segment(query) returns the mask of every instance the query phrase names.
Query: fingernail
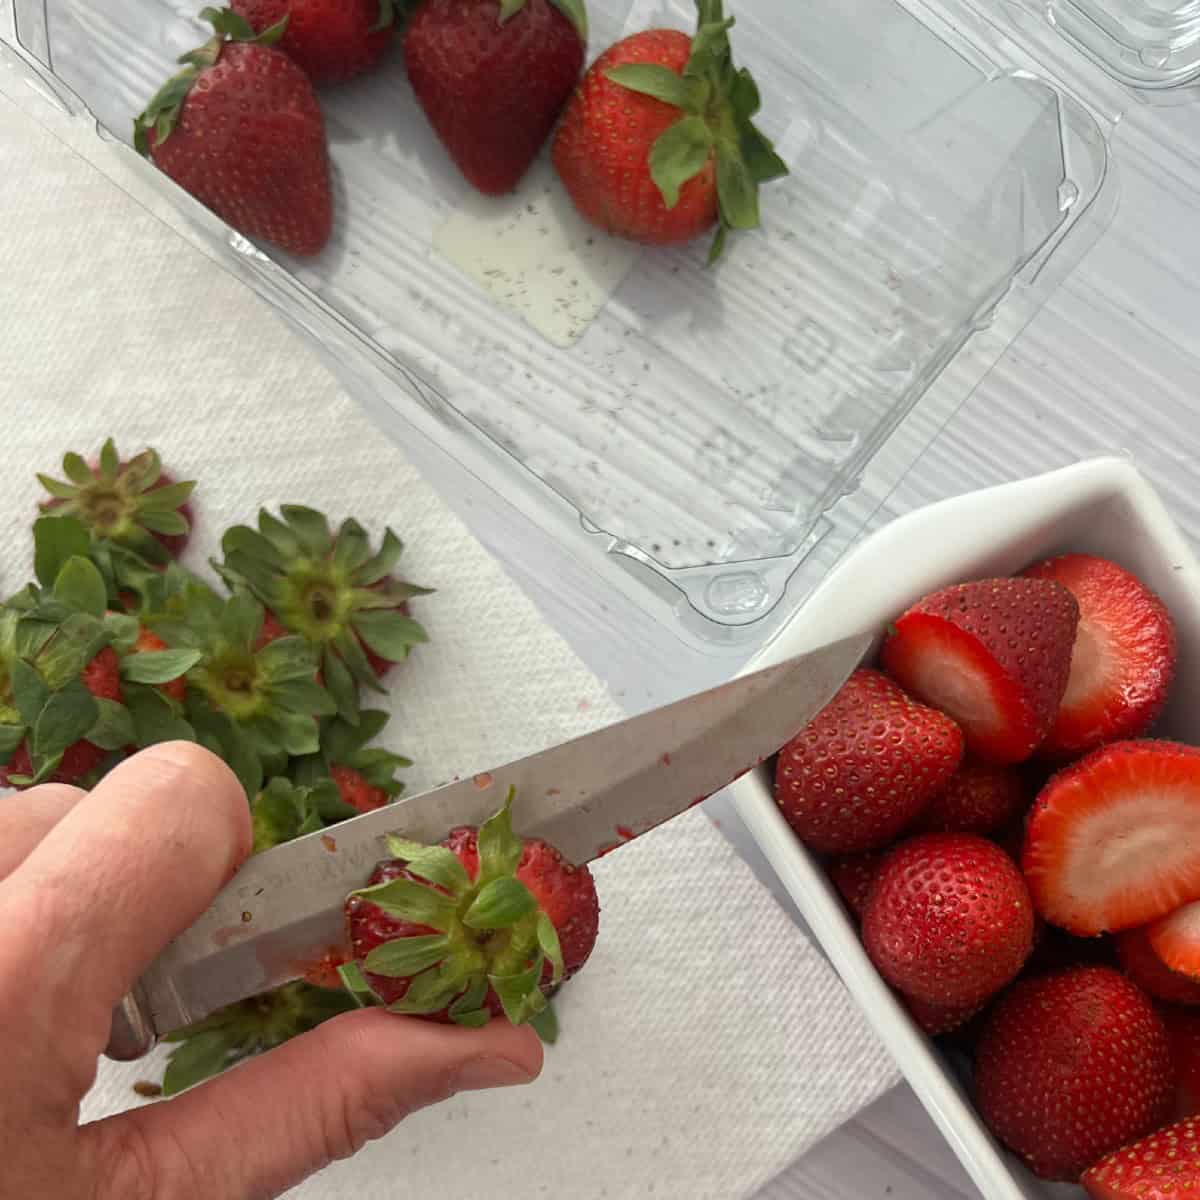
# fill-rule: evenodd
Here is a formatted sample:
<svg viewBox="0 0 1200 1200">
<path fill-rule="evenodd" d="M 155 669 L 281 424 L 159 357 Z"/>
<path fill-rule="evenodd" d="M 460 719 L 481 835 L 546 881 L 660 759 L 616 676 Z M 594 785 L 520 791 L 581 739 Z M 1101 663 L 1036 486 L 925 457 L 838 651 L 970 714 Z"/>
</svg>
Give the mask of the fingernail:
<svg viewBox="0 0 1200 1200">
<path fill-rule="evenodd" d="M 502 1058 L 481 1058 L 467 1062 L 458 1072 L 455 1081 L 455 1091 L 468 1091 L 520 1085 L 531 1081 L 532 1076 L 528 1071 L 509 1060 Z"/>
</svg>

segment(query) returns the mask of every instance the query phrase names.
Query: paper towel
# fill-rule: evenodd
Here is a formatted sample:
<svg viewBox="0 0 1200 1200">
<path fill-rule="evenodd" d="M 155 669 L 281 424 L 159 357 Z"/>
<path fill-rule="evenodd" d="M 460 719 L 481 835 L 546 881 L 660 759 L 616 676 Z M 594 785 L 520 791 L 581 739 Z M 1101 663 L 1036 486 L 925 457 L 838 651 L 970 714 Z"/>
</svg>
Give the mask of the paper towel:
<svg viewBox="0 0 1200 1200">
<path fill-rule="evenodd" d="M 0 350 L 4 469 L 0 473 L 0 581 L 9 589 L 28 577 L 35 470 L 53 469 L 65 448 L 91 453 L 110 432 L 128 450 L 152 442 L 176 474 L 200 478 L 192 565 L 202 565 L 227 523 L 252 519 L 259 505 L 302 500 L 338 518 L 352 512 L 376 532 L 389 522 L 408 543 L 400 574 L 438 591 L 414 606 L 433 640 L 392 676 L 390 744 L 416 761 L 407 775 L 410 791 L 511 759 L 618 718 L 616 705 L 459 521 L 292 336 L 249 293 L 0 97 L 0 212 L 4 241 L 0 304 L 7 323 Z M 894 1069 L 830 969 L 698 809 L 595 866 L 603 910 L 601 939 L 591 964 L 559 1001 L 564 1034 L 538 1083 L 522 1092 L 466 1096 L 419 1115 L 350 1162 L 328 1169 L 293 1193 L 308 1200 L 395 1194 L 498 1197 L 562 1193 L 583 1197 L 745 1197 L 894 1080 Z M 105 1062 L 82 1113 L 88 1120 L 137 1103 L 130 1084 L 157 1071 L 162 1056 L 128 1067 Z"/>
</svg>

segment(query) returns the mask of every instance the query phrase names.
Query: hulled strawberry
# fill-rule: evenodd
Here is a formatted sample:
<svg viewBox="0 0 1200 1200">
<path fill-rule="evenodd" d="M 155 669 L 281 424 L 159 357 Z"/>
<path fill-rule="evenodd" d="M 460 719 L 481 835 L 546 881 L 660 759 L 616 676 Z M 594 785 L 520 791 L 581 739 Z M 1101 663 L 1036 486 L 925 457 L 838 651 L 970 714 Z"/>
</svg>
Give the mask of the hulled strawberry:
<svg viewBox="0 0 1200 1200">
<path fill-rule="evenodd" d="M 1147 927 L 1139 927 L 1119 934 L 1115 939 L 1116 954 L 1122 971 L 1149 995 L 1164 1002 L 1181 1005 L 1200 1005 L 1200 981 L 1170 968 L 1156 952 L 1150 942 Z"/>
<path fill-rule="evenodd" d="M 53 587 L 44 589 L 32 584 L 0 610 L 0 773 L 0 781 L 9 786 L 24 787 L 48 780 L 78 784 L 99 768 L 110 754 L 121 752 L 134 740 L 129 714 L 123 705 L 120 663 L 112 646 L 113 632 L 105 621 L 106 588 L 98 571 L 88 559 L 72 555 L 56 570 Z"/>
<path fill-rule="evenodd" d="M 253 852 L 258 853 L 357 815 L 356 810 L 344 801 L 337 786 L 330 779 L 320 780 L 309 786 L 299 786 L 287 778 L 277 777 L 271 779 L 251 801 L 253 837 Z"/>
<path fill-rule="evenodd" d="M 1021 862 L 1038 912 L 1049 921 L 1081 936 L 1120 931 L 1153 921 L 1200 897 L 1200 750 L 1174 742 L 1146 740 L 1120 742 L 1101 747 L 1055 776 L 1039 795 L 1027 823 Z"/>
<path fill-rule="evenodd" d="M 996 1005 L 979 1042 L 974 1073 L 978 1108 L 991 1129 L 1042 1178 L 1074 1182 L 1096 1160 L 1169 1120 L 1172 1102 L 1172 1073 L 1167 1034 L 1162 1020 L 1142 992 L 1116 971 L 1103 967 L 1078 967 L 1017 983 Z"/>
<path fill-rule="evenodd" d="M 788 169 L 754 121 L 762 102 L 750 72 L 733 66 L 729 32 L 735 21 L 724 17 L 722 0 L 697 0 L 698 29 L 694 39 L 674 29 L 656 29 L 634 34 L 610 48 L 590 68 L 565 113 L 553 146 L 553 164 L 579 212 L 591 223 L 620 236 L 655 245 L 686 243 L 717 227 L 710 262 L 719 256 L 730 230 L 756 228 L 759 224 L 759 186 L 787 174 Z"/>
<path fill-rule="evenodd" d="M 389 838 L 394 858 L 377 866 L 367 887 L 350 895 L 346 905 L 348 936 L 355 963 L 342 973 L 353 988 L 356 970 L 378 999 L 393 1011 L 478 1026 L 502 1012 L 514 1023 L 535 1021 L 547 1009 L 546 993 L 576 973 L 588 959 L 598 933 L 599 907 L 591 875 L 586 867 L 574 867 L 543 840 L 517 838 L 511 826 L 511 792 L 502 810 L 478 829 L 457 828 L 437 848 Z"/>
<path fill-rule="evenodd" d="M 841 856 L 829 861 L 825 869 L 851 913 L 860 920 L 865 910 L 867 899 L 878 873 L 884 857 L 882 853 L 863 853 Z"/>
<path fill-rule="evenodd" d="M 40 505 L 42 511 L 58 516 L 75 518 L 85 526 L 93 540 L 105 539 L 137 553 L 149 562 L 161 564 L 180 555 L 185 547 L 192 527 L 192 512 L 188 503 L 195 482 L 176 482 L 162 468 L 158 453 L 150 448 L 127 460 L 121 460 L 112 439 L 106 440 L 96 461 L 90 464 L 75 452 L 65 454 L 62 465 L 64 481 L 39 473 L 38 479 L 51 497 Z"/>
<path fill-rule="evenodd" d="M 824 853 L 852 853 L 885 846 L 909 825 L 952 776 L 963 756 L 962 732 L 949 718 L 912 700 L 878 671 L 858 669 L 826 708 L 779 753 L 775 771 L 775 800 L 794 831 L 809 847 Z"/>
<path fill-rule="evenodd" d="M 1046 579 L 994 579 L 948 587 L 921 600 L 898 620 L 882 648 L 882 665 L 910 694 L 952 716 L 963 729 L 969 751 L 984 761 L 1002 764 L 1021 762 L 1032 754 L 1052 727 L 1067 683 L 1079 612 L 1079 605 L 1065 586 Z"/>
<path fill-rule="evenodd" d="M 258 34 L 243 17 L 229 9 L 204 8 L 200 17 L 213 25 L 214 36 L 200 48 L 182 56 L 183 70 L 168 80 L 134 122 L 135 147 L 189 193 L 246 237 L 263 239 L 297 255 L 314 255 L 324 248 L 332 232 L 332 192 L 323 117 L 308 77 L 287 55 L 274 47 L 286 30 L 283 21 Z"/>
<path fill-rule="evenodd" d="M 1089 1169 L 1080 1180 L 1088 1195 L 1097 1200 L 1200 1200 L 1200 1118 L 1187 1118 L 1112 1153 Z"/>
<path fill-rule="evenodd" d="M 1112 561 L 1086 554 L 1067 554 L 1033 566 L 1024 572 L 1025 577 L 1056 581 L 1069 589 L 1080 606 L 1080 618 L 1067 687 L 1054 722 L 1039 752 L 1056 757 L 1076 756 L 1104 742 L 1137 737 L 1148 730 L 1164 707 L 1175 670 L 1177 653 L 1174 625 L 1164 603 L 1132 574 Z"/>
<path fill-rule="evenodd" d="M 395 776 L 397 769 L 413 765 L 411 760 L 381 747 L 368 745 L 380 735 L 388 720 L 386 711 L 365 710 L 360 713 L 358 725 L 352 725 L 340 718 L 331 718 L 323 723 L 319 754 L 295 760 L 292 773 L 297 782 L 312 784 L 324 779 L 332 781 L 345 805 L 359 813 L 373 811 L 391 802 L 402 793 L 404 786 Z"/>
<path fill-rule="evenodd" d="M 914 831 L 974 833 L 987 836 L 994 835 L 1007 828 L 1023 814 L 1033 799 L 1022 774 L 1013 768 L 991 764 L 967 762 L 962 765 L 944 788 L 936 794 L 917 819 L 913 827 Z"/>
<path fill-rule="evenodd" d="M 258 529 L 236 525 L 223 536 L 224 563 L 214 565 L 229 584 L 247 586 L 286 631 L 304 638 L 315 651 L 325 686 L 335 698 L 340 715 L 352 724 L 358 720 L 357 682 L 381 691 L 377 678 L 387 667 L 406 658 L 413 647 L 428 640 L 424 629 L 408 613 L 408 601 L 415 596 L 429 594 L 429 590 L 391 578 L 404 546 L 390 529 L 386 530 L 379 550 L 375 553 L 361 524 L 348 518 L 334 535 L 323 515 L 303 506 L 284 505 L 281 520 L 264 511 L 259 514 Z"/>
<path fill-rule="evenodd" d="M 286 21 L 284 32 L 276 45 L 303 70 L 314 84 L 332 84 L 342 82 L 377 68 L 390 47 L 394 36 L 396 14 L 393 0 L 230 0 L 230 7 L 260 35 Z"/>
<path fill-rule="evenodd" d="M 1148 942 L 1153 951 L 1169 969 L 1200 982 L 1200 900 L 1185 905 L 1150 925 L 1146 932 Z"/>
<path fill-rule="evenodd" d="M 585 55 L 587 24 L 584 0 L 420 0 L 410 14 L 404 36 L 404 51 L 409 81 L 436 134 L 468 181 L 484 194 L 503 194 L 515 188 L 538 153 L 576 85 Z"/>
<path fill-rule="evenodd" d="M 869 895 L 863 918 L 863 941 L 870 958 L 885 979 L 904 994 L 939 1008 L 967 1008 L 981 1003 L 1016 976 L 1031 952 L 1034 924 L 1033 908 L 1023 879 L 1012 860 L 993 843 L 972 834 L 922 834 L 903 843 L 886 856 Z"/>
</svg>

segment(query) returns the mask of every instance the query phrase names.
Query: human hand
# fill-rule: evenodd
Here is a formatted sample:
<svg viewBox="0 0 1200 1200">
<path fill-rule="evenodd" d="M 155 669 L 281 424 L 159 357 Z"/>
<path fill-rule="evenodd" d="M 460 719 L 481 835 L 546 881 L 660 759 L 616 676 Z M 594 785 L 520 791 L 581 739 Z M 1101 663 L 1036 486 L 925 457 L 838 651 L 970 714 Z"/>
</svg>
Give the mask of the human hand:
<svg viewBox="0 0 1200 1200">
<path fill-rule="evenodd" d="M 529 1082 L 540 1072 L 542 1050 L 534 1032 L 497 1019 L 478 1031 L 442 1026 L 369 1009 L 347 1013 L 178 1097 L 80 1127 L 78 1105 L 95 1078 L 97 1060 L 108 1040 L 112 1008 L 167 942 L 199 916 L 249 853 L 251 834 L 246 795 L 225 763 L 196 745 L 170 742 L 144 751 L 115 768 L 91 793 L 52 783 L 0 800 L 0 1123 L 5 1132 L 0 1193 L 35 1200 L 62 1197 L 72 1200 L 250 1200 L 273 1197 L 334 1160 L 347 1157 L 416 1110 L 463 1091 Z"/>
</svg>

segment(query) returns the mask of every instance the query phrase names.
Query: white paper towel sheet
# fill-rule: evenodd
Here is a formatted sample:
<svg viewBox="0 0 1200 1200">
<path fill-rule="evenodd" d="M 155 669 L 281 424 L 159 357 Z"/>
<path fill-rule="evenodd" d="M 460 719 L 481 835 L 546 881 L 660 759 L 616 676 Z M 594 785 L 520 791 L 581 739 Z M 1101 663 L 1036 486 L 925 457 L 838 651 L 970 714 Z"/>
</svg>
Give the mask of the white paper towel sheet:
<svg viewBox="0 0 1200 1200">
<path fill-rule="evenodd" d="M 54 470 L 64 449 L 91 453 L 110 432 L 130 451 L 152 442 L 177 475 L 200 478 L 193 565 L 203 564 L 226 524 L 252 519 L 260 504 L 306 501 L 336 518 L 353 513 L 376 533 L 390 522 L 408 543 L 401 575 L 439 590 L 415 607 L 433 640 L 392 676 L 390 745 L 417 760 L 407 777 L 411 791 L 520 756 L 619 718 L 618 708 L 489 555 L 300 344 L 245 290 L 0 96 L 0 313 L 0 407 L 4 420 L 0 500 L 0 583 L 8 590 L 29 576 L 34 470 Z M 540 1081 L 525 1091 L 466 1096 L 419 1115 L 352 1161 L 330 1168 L 295 1191 L 306 1200 L 399 1195 L 502 1198 L 544 1194 L 580 1197 L 733 1198 L 749 1196 L 827 1132 L 889 1087 L 896 1072 L 826 964 L 698 809 L 596 865 L 603 926 L 593 961 L 558 1002 L 564 1033 Z M 157 1059 L 129 1066 L 104 1063 L 82 1113 L 88 1120 L 138 1103 L 130 1084 L 159 1070 Z"/>
</svg>

